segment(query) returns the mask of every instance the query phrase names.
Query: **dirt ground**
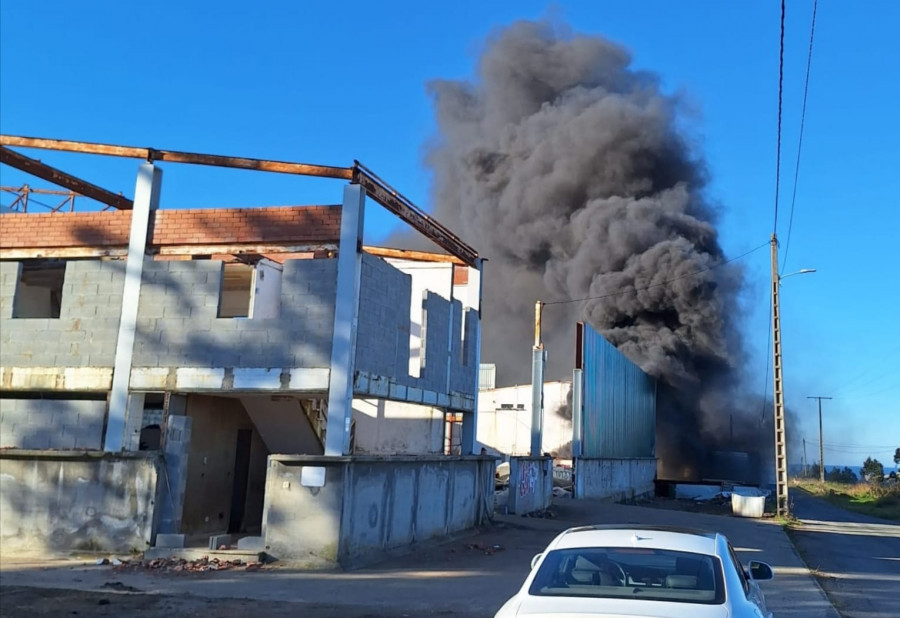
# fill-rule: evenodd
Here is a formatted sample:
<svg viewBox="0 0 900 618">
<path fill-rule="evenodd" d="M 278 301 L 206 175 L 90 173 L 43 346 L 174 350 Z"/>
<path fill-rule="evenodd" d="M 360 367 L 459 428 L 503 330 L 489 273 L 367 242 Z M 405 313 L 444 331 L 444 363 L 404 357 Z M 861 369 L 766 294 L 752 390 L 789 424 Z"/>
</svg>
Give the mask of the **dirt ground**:
<svg viewBox="0 0 900 618">
<path fill-rule="evenodd" d="M 106 592 L 87 592 L 67 590 L 14 587 L 3 587 L 0 596 L 0 616 L 7 618 L 80 616 L 84 617 L 139 616 L 143 618 L 199 617 L 244 618 L 249 615 L 283 618 L 302 616 L 312 618 L 385 618 L 401 616 L 422 615 L 421 610 L 410 610 L 409 614 L 398 614 L 396 608 L 381 613 L 377 608 L 362 608 L 354 610 L 344 606 L 337 608 L 306 604 L 240 599 L 208 599 L 190 596 L 168 596 L 112 591 Z M 445 618 L 469 618 L 470 615 L 436 610 L 425 615 Z"/>
<path fill-rule="evenodd" d="M 85 570 L 60 573 L 72 581 L 71 589 L 39 586 L 56 586 L 51 570 L 39 567 L 29 575 L 0 578 L 0 616 L 134 616 L 144 618 L 180 616 L 244 617 L 249 614 L 275 617 L 300 616 L 315 618 L 380 618 L 410 616 L 435 616 L 445 618 L 468 618 L 491 615 L 527 573 L 529 561 L 560 529 L 587 521 L 605 523 L 648 520 L 678 525 L 686 513 L 730 514 L 730 505 L 659 498 L 640 502 L 637 506 L 683 512 L 654 516 L 648 511 L 599 504 L 595 507 L 580 501 L 562 500 L 541 517 L 509 517 L 475 533 L 438 544 L 422 546 L 414 552 L 392 558 L 362 571 L 342 573 L 335 577 L 295 574 L 293 580 L 284 579 L 285 572 L 276 564 L 253 574 L 242 570 L 196 573 L 126 566 L 89 567 Z M 432 573 L 456 574 L 431 584 L 417 577 Z M 242 597 L 245 589 L 256 598 L 221 598 L 209 591 L 225 585 L 222 596 Z M 325 604 L 331 594 L 341 597 L 338 603 Z"/>
</svg>

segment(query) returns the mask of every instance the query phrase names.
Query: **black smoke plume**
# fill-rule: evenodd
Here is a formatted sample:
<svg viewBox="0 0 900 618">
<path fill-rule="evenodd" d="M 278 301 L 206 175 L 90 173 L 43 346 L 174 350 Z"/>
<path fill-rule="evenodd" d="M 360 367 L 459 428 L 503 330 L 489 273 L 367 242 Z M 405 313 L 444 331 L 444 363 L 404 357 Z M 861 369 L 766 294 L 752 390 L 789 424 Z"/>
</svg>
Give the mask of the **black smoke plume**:
<svg viewBox="0 0 900 618">
<path fill-rule="evenodd" d="M 725 262 L 715 226 L 716 215 L 705 193 L 706 167 L 679 124 L 679 99 L 663 93 L 657 75 L 633 69 L 626 49 L 598 36 L 575 35 L 547 22 L 518 22 L 494 34 L 486 44 L 474 81 L 437 80 L 429 84 L 437 116 L 437 134 L 428 151 L 427 162 L 433 172 L 434 214 L 486 257 L 482 359 L 498 364 L 498 383 L 526 383 L 529 379 L 535 301 L 544 300 L 543 339 L 549 351 L 548 378 L 571 376 L 575 320 L 586 320 L 643 369 L 671 387 L 660 412 L 658 448 L 673 475 L 704 467 L 705 453 L 722 448 L 748 448 L 757 441 L 759 411 L 741 411 L 735 399 L 743 353 L 737 327 L 742 271 Z M 734 436 L 735 414 L 740 431 Z"/>
</svg>

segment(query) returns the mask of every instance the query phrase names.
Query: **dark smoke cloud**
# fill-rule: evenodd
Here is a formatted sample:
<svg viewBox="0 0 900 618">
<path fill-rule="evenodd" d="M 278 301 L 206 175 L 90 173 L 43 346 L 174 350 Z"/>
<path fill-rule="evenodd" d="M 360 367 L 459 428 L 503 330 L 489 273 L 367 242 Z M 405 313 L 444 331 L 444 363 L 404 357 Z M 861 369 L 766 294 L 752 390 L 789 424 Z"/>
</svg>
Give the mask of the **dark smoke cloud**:
<svg viewBox="0 0 900 618">
<path fill-rule="evenodd" d="M 597 36 L 573 35 L 549 23 L 518 22 L 494 34 L 487 43 L 474 81 L 433 81 L 429 86 L 435 104 L 438 132 L 426 158 L 434 173 L 434 214 L 490 260 L 485 267 L 483 359 L 498 365 L 498 383 L 526 383 L 529 378 L 535 302 L 601 297 L 579 303 L 546 305 L 543 326 L 551 379 L 571 376 L 575 320 L 586 320 L 640 366 L 672 387 L 671 414 L 663 422 L 660 449 L 672 453 L 703 451 L 702 440 L 731 439 L 729 414 L 737 414 L 734 391 L 743 354 L 736 326 L 742 274 L 739 268 L 725 265 L 715 226 L 715 214 L 705 194 L 706 171 L 702 160 L 693 152 L 678 124 L 678 99 L 663 93 L 656 75 L 632 69 L 626 49 Z"/>
<path fill-rule="evenodd" d="M 554 412 L 558 416 L 566 420 L 571 421 L 573 420 L 572 406 L 573 394 L 572 389 L 568 389 L 566 396 L 566 400 L 559 405 Z"/>
</svg>

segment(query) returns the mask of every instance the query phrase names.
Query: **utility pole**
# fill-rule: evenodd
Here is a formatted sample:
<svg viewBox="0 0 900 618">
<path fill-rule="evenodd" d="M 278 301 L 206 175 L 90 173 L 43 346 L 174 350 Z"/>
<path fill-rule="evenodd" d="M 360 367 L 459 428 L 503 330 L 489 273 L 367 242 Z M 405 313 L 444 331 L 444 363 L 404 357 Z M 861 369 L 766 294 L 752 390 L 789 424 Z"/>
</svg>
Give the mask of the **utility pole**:
<svg viewBox="0 0 900 618">
<path fill-rule="evenodd" d="M 820 482 L 824 484 L 825 480 L 824 461 L 823 431 L 822 418 L 822 399 L 831 400 L 831 397 L 811 396 L 807 399 L 814 399 L 818 400 L 819 437 L 820 457 Z"/>
<path fill-rule="evenodd" d="M 778 241 L 774 232 L 771 239 L 772 297 L 773 353 L 774 397 L 775 466 L 776 476 L 776 512 L 779 517 L 787 517 L 789 513 L 787 474 L 787 458 L 784 419 L 785 421 L 784 409 L 780 312 L 779 299 L 780 277 L 778 273 L 778 264 L 777 251 Z"/>
</svg>

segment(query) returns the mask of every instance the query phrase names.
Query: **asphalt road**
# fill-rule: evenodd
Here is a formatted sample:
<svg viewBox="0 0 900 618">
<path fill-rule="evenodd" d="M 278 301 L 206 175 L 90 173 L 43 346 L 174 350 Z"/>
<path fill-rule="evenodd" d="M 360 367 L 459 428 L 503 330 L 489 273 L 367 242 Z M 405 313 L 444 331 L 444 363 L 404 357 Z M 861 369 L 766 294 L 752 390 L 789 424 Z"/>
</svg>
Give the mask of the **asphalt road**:
<svg viewBox="0 0 900 618">
<path fill-rule="evenodd" d="M 812 572 L 818 576 L 821 585 L 831 601 L 844 618 L 895 618 L 900 615 L 900 524 L 846 511 L 795 489 L 791 494 L 794 515 L 803 523 L 790 529 L 789 533 L 798 551 Z"/>
</svg>

